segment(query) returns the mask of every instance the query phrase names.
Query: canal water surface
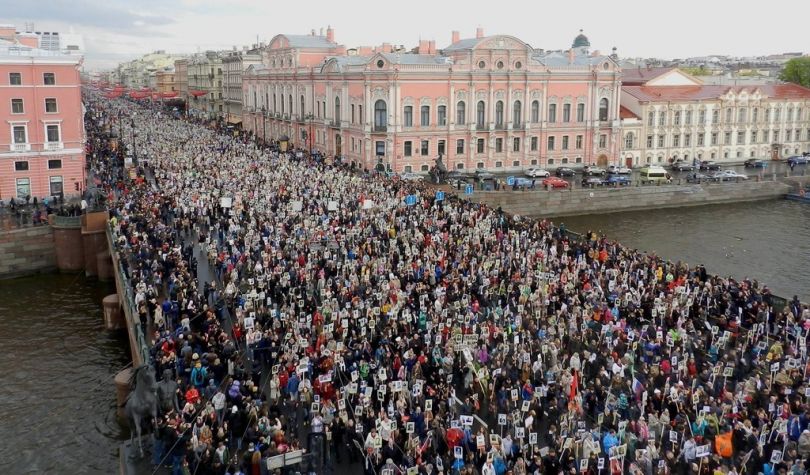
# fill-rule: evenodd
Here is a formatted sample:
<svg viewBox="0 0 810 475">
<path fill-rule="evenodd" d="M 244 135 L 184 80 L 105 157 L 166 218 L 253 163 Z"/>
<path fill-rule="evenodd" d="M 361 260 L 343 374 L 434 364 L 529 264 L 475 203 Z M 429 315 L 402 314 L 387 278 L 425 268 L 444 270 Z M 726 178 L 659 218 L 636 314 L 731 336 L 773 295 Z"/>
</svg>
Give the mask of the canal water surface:
<svg viewBox="0 0 810 475">
<path fill-rule="evenodd" d="M 559 218 L 554 219 L 554 223 L 564 223 L 567 228 L 577 232 L 596 231 L 629 247 L 656 254 L 672 261 L 681 260 L 693 265 L 703 264 L 710 273 L 742 279 L 747 276 L 768 286 L 774 294 L 790 299 L 796 294 L 805 302 L 810 301 L 810 205 L 782 200 L 738 204 L 655 210 Z"/>
<path fill-rule="evenodd" d="M 101 298 L 114 291 L 113 286 L 87 280 L 81 275 L 44 275 L 28 278 L 0 281 L 0 429 L 0 474 L 78 473 L 105 474 L 118 473 L 118 446 L 124 434 L 116 420 L 114 374 L 129 362 L 128 345 L 124 335 L 110 333 L 103 328 Z"/>
</svg>

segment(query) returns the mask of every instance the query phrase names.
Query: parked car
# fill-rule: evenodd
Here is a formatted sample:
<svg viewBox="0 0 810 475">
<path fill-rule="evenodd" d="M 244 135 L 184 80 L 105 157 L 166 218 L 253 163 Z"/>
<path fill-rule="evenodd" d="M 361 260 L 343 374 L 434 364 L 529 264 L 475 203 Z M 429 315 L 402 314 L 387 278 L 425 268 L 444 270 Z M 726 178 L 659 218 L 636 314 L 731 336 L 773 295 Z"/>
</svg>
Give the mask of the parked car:
<svg viewBox="0 0 810 475">
<path fill-rule="evenodd" d="M 607 173 L 609 174 L 628 175 L 632 173 L 632 172 L 631 168 L 621 166 L 611 165 L 607 168 Z"/>
<path fill-rule="evenodd" d="M 557 177 L 570 176 L 574 176 L 576 172 L 572 169 L 567 167 L 560 167 L 556 169 L 555 174 Z"/>
<path fill-rule="evenodd" d="M 789 165 L 790 166 L 807 164 L 810 159 L 806 156 L 792 156 L 787 159 L 788 166 Z"/>
<path fill-rule="evenodd" d="M 677 161 L 672 164 L 672 168 L 673 170 L 682 171 L 692 171 L 696 168 L 694 166 L 691 162 L 681 160 Z"/>
<path fill-rule="evenodd" d="M 481 180 L 494 179 L 495 177 L 496 176 L 492 173 L 484 170 L 478 169 L 480 170 L 476 170 L 475 175 L 476 178 Z"/>
<path fill-rule="evenodd" d="M 731 170 L 724 170 L 715 173 L 711 176 L 713 180 L 718 181 L 730 181 L 747 180 L 748 176 L 736 172 Z"/>
<path fill-rule="evenodd" d="M 700 173 L 693 173 L 688 175 L 686 179 L 687 183 L 699 183 L 709 181 L 714 181 L 711 175 Z"/>
<path fill-rule="evenodd" d="M 701 161 L 700 164 L 699 169 L 702 170 L 709 170 L 713 171 L 720 170 L 720 165 L 713 161 Z"/>
<path fill-rule="evenodd" d="M 604 185 L 611 186 L 626 186 L 631 184 L 631 181 L 629 177 L 621 175 L 612 175 L 607 178 L 603 183 Z"/>
<path fill-rule="evenodd" d="M 401 175 L 401 179 L 407 181 L 422 181 L 426 178 L 424 176 L 419 174 L 410 172 L 406 172 Z"/>
<path fill-rule="evenodd" d="M 584 187 L 593 187 L 600 186 L 604 183 L 603 182 L 602 178 L 594 177 L 584 177 L 581 182 L 583 188 Z"/>
<path fill-rule="evenodd" d="M 749 159 L 744 162 L 745 169 L 746 168 L 766 168 L 767 166 L 767 162 L 763 160 L 757 159 Z"/>
<path fill-rule="evenodd" d="M 541 168 L 531 167 L 524 172 L 526 176 L 535 178 L 537 177 L 541 177 L 545 178 L 551 176 L 550 172 Z"/>
<path fill-rule="evenodd" d="M 534 182 L 536 186 L 539 181 L 540 180 L 534 180 L 533 178 L 519 177 L 515 177 L 515 185 L 519 187 L 531 187 L 533 182 Z"/>
<path fill-rule="evenodd" d="M 568 182 L 558 177 L 547 177 L 542 182 L 543 187 L 558 188 L 566 188 L 569 186 Z"/>
<path fill-rule="evenodd" d="M 590 166 L 586 165 L 582 170 L 583 175 L 588 176 L 602 176 L 606 174 L 605 170 L 599 167 L 595 166 Z"/>
</svg>

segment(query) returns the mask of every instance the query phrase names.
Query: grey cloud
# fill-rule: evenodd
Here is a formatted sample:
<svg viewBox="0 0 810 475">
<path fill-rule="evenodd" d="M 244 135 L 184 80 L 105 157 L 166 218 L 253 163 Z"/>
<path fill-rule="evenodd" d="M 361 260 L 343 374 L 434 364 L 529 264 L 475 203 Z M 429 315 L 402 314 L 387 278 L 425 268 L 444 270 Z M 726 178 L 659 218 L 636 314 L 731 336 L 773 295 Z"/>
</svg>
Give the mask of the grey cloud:
<svg viewBox="0 0 810 475">
<path fill-rule="evenodd" d="M 21 21 L 58 21 L 75 25 L 93 27 L 115 31 L 120 34 L 134 34 L 147 32 L 151 35 L 156 35 L 155 27 L 165 26 L 174 23 L 173 19 L 164 15 L 155 15 L 148 13 L 137 13 L 141 11 L 148 12 L 158 10 L 159 2 L 143 1 L 87 0 L 57 0 L 29 1 L 0 0 L 0 11 L 12 12 L 10 16 Z"/>
</svg>

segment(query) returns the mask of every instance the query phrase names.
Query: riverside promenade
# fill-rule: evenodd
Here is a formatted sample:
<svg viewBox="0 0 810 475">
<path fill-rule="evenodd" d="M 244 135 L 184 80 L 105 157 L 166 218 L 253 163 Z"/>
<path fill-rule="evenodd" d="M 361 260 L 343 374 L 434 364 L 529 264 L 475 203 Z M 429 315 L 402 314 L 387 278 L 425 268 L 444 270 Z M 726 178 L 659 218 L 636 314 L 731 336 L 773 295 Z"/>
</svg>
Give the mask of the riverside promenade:
<svg viewBox="0 0 810 475">
<path fill-rule="evenodd" d="M 152 365 L 159 386 L 175 389 L 162 403 L 147 456 L 134 462 L 196 473 L 277 470 L 285 464 L 320 473 L 425 473 L 510 470 L 522 473 L 665 471 L 672 472 L 802 470 L 810 450 L 808 419 L 807 347 L 810 309 L 796 301 L 776 310 L 771 294 L 760 282 L 711 276 L 705 269 L 638 253 L 593 234 L 578 239 L 544 221 L 517 219 L 497 209 L 450 195 L 439 201 L 433 188 L 358 171 L 315 155 L 280 152 L 274 145 L 265 147 L 123 100 L 110 101 L 91 96 L 90 108 L 107 118 L 126 113 L 122 137 L 136 137 L 129 145 L 149 166 L 136 165 L 110 200 L 110 228 L 144 342 L 144 361 Z"/>
</svg>

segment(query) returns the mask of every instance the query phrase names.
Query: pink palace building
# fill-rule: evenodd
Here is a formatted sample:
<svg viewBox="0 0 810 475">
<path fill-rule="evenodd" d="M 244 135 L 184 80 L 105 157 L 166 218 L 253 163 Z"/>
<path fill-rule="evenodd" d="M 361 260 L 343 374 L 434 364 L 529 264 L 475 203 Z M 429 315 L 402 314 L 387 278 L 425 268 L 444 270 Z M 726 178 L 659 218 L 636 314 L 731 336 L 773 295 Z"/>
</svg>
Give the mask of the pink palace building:
<svg viewBox="0 0 810 475">
<path fill-rule="evenodd" d="M 78 195 L 84 189 L 85 167 L 84 130 L 79 69 L 81 57 L 38 48 L 38 37 L 33 34 L 17 34 L 13 25 L 0 25 L 0 200 L 7 203 L 14 198 Z"/>
<path fill-rule="evenodd" d="M 262 64 L 250 66 L 243 76 L 244 109 L 243 126 L 263 139 L 288 140 L 296 146 L 309 147 L 370 169 L 380 160 L 396 172 L 427 171 L 440 155 L 449 169 L 506 168 L 617 163 L 619 155 L 621 70 L 615 57 L 591 52 L 588 39 L 580 33 L 567 51 L 544 51 L 508 35 L 485 36 L 479 27 L 474 38 L 461 39 L 458 32 L 453 32 L 451 44 L 438 50 L 434 41 L 422 41 L 411 52 L 391 45 L 348 49 L 336 43 L 331 27 L 324 35 L 277 35 L 263 52 Z"/>
</svg>

